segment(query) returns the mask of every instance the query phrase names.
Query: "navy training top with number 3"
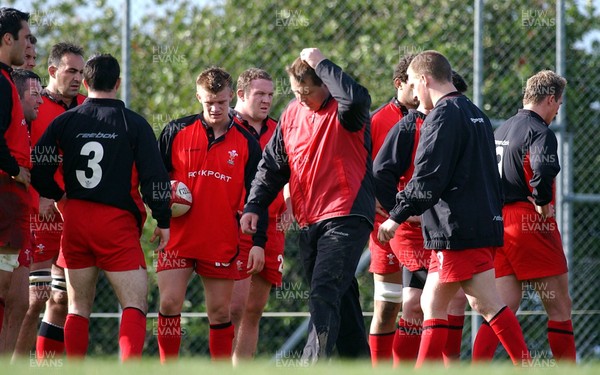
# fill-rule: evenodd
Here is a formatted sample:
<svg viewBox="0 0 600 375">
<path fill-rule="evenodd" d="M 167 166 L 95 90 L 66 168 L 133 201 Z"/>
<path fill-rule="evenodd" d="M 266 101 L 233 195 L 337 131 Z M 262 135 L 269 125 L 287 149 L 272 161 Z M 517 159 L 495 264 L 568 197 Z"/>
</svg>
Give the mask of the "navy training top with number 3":
<svg viewBox="0 0 600 375">
<path fill-rule="evenodd" d="M 159 227 L 169 229 L 170 211 L 170 180 L 161 158 L 152 128 L 144 118 L 125 107 L 122 101 L 115 99 L 87 98 L 83 104 L 60 115 L 51 123 L 32 151 L 33 158 L 36 162 L 32 171 L 32 184 L 41 195 L 58 201 L 63 195 L 63 191 L 52 177 L 61 162 L 63 166 L 65 187 L 67 198 L 85 200 L 108 205 L 129 211 L 135 216 L 141 227 L 141 214 L 132 195 L 132 168 L 136 167 L 144 201 L 150 207 Z"/>
</svg>

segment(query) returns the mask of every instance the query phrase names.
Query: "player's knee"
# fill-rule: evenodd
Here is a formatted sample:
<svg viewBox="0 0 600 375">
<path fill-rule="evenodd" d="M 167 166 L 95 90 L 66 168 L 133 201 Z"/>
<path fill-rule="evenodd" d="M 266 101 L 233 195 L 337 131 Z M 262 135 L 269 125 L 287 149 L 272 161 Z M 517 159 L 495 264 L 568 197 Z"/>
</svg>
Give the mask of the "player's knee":
<svg viewBox="0 0 600 375">
<path fill-rule="evenodd" d="M 391 283 L 387 282 L 379 281 L 374 281 L 374 300 L 378 301 L 382 301 L 388 304 L 398 304 L 402 303 L 402 284 Z"/>
<path fill-rule="evenodd" d="M 243 306 L 237 305 L 232 305 L 230 311 L 231 321 L 239 324 L 244 314 Z"/>
<path fill-rule="evenodd" d="M 264 309 L 264 305 L 263 305 L 259 303 L 251 303 L 249 302 L 247 306 L 245 311 L 246 319 L 247 319 L 253 322 L 257 322 L 261 319 Z"/>
<path fill-rule="evenodd" d="M 422 310 L 419 296 L 412 296 L 406 299 L 405 299 L 403 303 L 402 308 L 403 319 L 408 320 L 422 320 L 423 316 L 423 310 Z"/>
<path fill-rule="evenodd" d="M 160 295 L 160 312 L 165 315 L 175 315 L 180 314 L 183 306 L 183 299 L 182 299 L 168 295 Z"/>
<path fill-rule="evenodd" d="M 220 324 L 229 322 L 232 320 L 231 317 L 230 310 L 229 306 L 213 306 L 207 309 L 207 314 L 211 325 L 212 324 Z"/>
<path fill-rule="evenodd" d="M 68 296 L 66 292 L 65 291 L 61 291 L 53 290 L 49 302 L 54 305 L 62 306 L 66 307 L 68 304 Z"/>
</svg>

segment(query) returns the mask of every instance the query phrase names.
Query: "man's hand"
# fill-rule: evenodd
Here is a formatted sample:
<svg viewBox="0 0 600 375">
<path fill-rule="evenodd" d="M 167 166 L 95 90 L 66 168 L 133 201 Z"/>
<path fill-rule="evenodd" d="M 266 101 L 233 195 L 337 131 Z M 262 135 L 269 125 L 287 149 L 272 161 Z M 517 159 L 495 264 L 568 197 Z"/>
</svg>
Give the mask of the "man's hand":
<svg viewBox="0 0 600 375">
<path fill-rule="evenodd" d="M 325 59 L 325 57 L 322 53 L 318 48 L 306 48 L 302 50 L 300 54 L 300 58 L 304 61 L 311 67 L 315 70 L 319 63 Z"/>
<path fill-rule="evenodd" d="M 255 274 L 261 272 L 264 266 L 265 262 L 264 248 L 258 246 L 254 246 L 250 249 L 247 265 L 247 274 Z"/>
<path fill-rule="evenodd" d="M 55 205 L 55 201 L 51 199 L 50 199 L 40 196 L 39 201 L 39 215 L 43 217 L 49 217 L 54 214 L 58 212 L 58 210 Z"/>
<path fill-rule="evenodd" d="M 243 214 L 240 220 L 240 225 L 241 229 L 244 234 L 255 234 L 257 230 L 257 226 L 259 219 L 259 218 L 258 214 L 248 212 Z"/>
<path fill-rule="evenodd" d="M 19 174 L 15 176 L 12 177 L 14 180 L 25 185 L 25 186 L 27 190 L 31 182 L 31 177 L 29 169 L 25 168 L 26 167 L 19 166 Z"/>
<path fill-rule="evenodd" d="M 391 219 L 387 219 L 385 222 L 380 225 L 378 232 L 378 240 L 383 244 L 388 243 L 394 236 L 396 231 L 400 224 L 397 223 Z"/>
<path fill-rule="evenodd" d="M 537 213 L 541 215 L 542 219 L 546 220 L 548 218 L 554 217 L 555 214 L 554 207 L 551 203 L 549 203 L 543 206 L 540 206 L 536 205 L 534 198 L 530 196 L 528 199 L 534 206 Z"/>
<path fill-rule="evenodd" d="M 168 228 L 162 228 L 156 227 L 150 241 L 152 243 L 158 238 L 160 238 L 159 244 L 155 250 L 157 252 L 164 250 L 170 238 L 170 229 Z"/>
</svg>

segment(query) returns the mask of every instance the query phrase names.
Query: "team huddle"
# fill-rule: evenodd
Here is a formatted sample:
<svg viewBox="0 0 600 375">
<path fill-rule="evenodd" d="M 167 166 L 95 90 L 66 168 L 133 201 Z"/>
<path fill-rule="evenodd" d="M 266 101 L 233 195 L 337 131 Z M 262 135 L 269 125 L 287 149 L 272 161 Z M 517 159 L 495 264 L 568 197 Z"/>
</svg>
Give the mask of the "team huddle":
<svg viewBox="0 0 600 375">
<path fill-rule="evenodd" d="M 372 113 L 370 92 L 316 48 L 306 48 L 286 69 L 294 96 L 277 121 L 269 116 L 274 92 L 273 78 L 263 69 L 247 68 L 235 82 L 227 71 L 215 66 L 202 71 L 196 79 L 196 97 L 203 111 L 168 122 L 157 140 L 148 122 L 116 98 L 120 83 L 120 64 L 109 54 L 96 55 L 85 61 L 82 47 L 62 42 L 51 47 L 48 62 L 48 85 L 42 88 L 40 77 L 34 73 L 36 40 L 28 25 L 29 14 L 8 7 L 0 9 L 0 309 L 0 352 L 24 358 L 34 349 L 38 360 L 66 353 L 67 358 L 83 358 L 88 351 L 90 319 L 99 271 L 103 270 L 123 309 L 118 336 L 121 361 L 141 358 L 145 341 L 148 273 L 140 239 L 148 207 L 157 223 L 151 242 L 157 241 L 159 306 L 157 338 L 161 363 L 176 361 L 182 339 L 181 316 L 189 280 L 195 272 L 202 280 L 209 325 L 209 350 L 212 360 L 239 362 L 252 359 L 256 351 L 260 320 L 272 287 L 282 285 L 285 233 L 280 218 L 293 216 L 300 228 L 300 256 L 309 290 L 310 321 L 303 359 L 312 364 L 335 355 L 344 358 L 371 358 L 372 364 L 415 365 L 442 361 L 448 366 L 459 359 L 466 303 L 484 318 L 471 351 L 473 361 L 490 362 L 500 342 L 515 365 L 527 365 L 532 359 L 515 313 L 528 284 L 538 292 L 548 316 L 548 342 L 556 361 L 576 361 L 566 261 L 554 215 L 554 181 L 560 170 L 556 137 L 549 127 L 560 107 L 567 80 L 551 71 L 541 71 L 529 78 L 519 112 L 494 131 L 487 116 L 463 94 L 469 87 L 441 53 L 432 50 L 402 57 L 393 72 L 394 98 Z M 367 244 L 371 252 L 375 309 L 368 333 L 364 323 L 355 270 Z M 171 216 L 171 181 L 183 182 L 194 198 L 189 211 L 179 217 Z M 88 97 L 78 93 L 83 83 Z"/>
</svg>

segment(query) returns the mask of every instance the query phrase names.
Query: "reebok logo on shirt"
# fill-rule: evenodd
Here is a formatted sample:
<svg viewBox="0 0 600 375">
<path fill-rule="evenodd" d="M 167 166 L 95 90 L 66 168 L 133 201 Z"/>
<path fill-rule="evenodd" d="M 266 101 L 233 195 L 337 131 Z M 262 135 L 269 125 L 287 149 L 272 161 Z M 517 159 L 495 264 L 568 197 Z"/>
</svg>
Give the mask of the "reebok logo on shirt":
<svg viewBox="0 0 600 375">
<path fill-rule="evenodd" d="M 81 138 L 85 139 L 89 138 L 110 139 L 116 139 L 118 135 L 115 133 L 103 133 L 100 132 L 96 133 L 81 133 L 77 134 L 76 138 Z"/>
</svg>

